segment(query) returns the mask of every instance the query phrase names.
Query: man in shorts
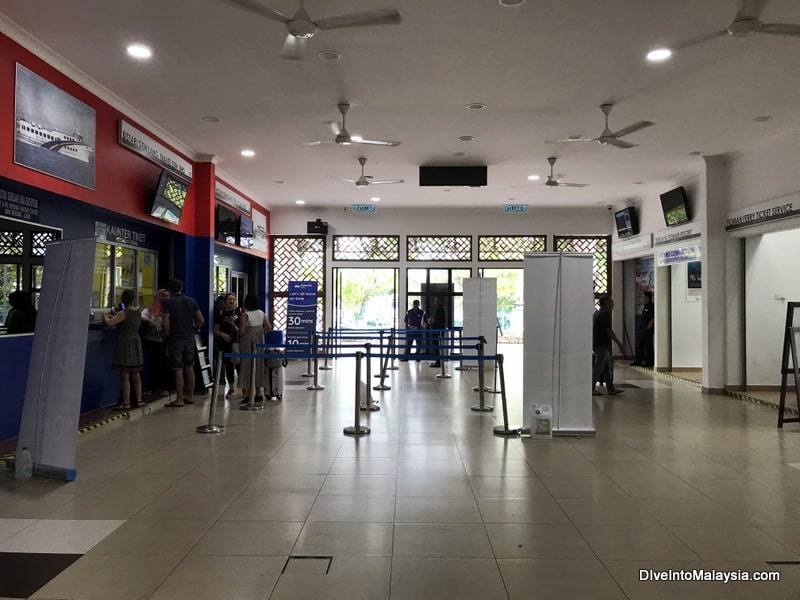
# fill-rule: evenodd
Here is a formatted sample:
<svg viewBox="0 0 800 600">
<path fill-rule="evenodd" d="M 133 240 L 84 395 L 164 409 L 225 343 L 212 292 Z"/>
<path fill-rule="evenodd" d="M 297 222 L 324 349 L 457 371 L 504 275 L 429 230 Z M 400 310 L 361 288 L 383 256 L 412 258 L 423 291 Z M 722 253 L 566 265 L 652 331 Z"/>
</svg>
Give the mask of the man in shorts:
<svg viewBox="0 0 800 600">
<path fill-rule="evenodd" d="M 163 304 L 162 334 L 166 339 L 170 363 L 174 374 L 177 399 L 166 404 L 170 407 L 181 407 L 187 404 L 194 404 L 193 397 L 195 378 L 193 366 L 196 354 L 196 348 L 193 334 L 204 326 L 204 318 L 195 299 L 183 294 L 183 283 L 179 280 L 174 278 L 169 280 L 166 286 L 172 296 Z M 186 383 L 187 395 L 184 399 L 184 383 Z"/>
</svg>

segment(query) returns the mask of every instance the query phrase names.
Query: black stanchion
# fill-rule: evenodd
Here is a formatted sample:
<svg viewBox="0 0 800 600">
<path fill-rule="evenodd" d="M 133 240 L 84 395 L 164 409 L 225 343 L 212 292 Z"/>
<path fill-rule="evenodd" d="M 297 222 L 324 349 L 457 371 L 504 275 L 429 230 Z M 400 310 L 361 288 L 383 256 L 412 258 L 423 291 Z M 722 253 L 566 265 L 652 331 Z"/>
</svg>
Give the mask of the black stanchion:
<svg viewBox="0 0 800 600">
<path fill-rule="evenodd" d="M 392 389 L 389 385 L 385 383 L 389 359 L 389 355 L 393 346 L 393 333 L 390 336 L 386 355 L 379 361 L 380 369 L 380 384 L 373 386 L 373 390 L 380 391 L 386 391 Z"/>
<path fill-rule="evenodd" d="M 355 416 L 354 425 L 346 427 L 342 430 L 345 435 L 352 435 L 356 436 L 370 434 L 370 428 L 365 426 L 361 426 L 360 421 L 360 415 L 361 401 L 360 397 L 361 379 L 361 361 L 364 355 L 361 351 L 356 351 L 356 358 L 355 381 Z"/>
<path fill-rule="evenodd" d="M 221 350 L 217 355 L 217 364 L 210 406 L 208 423 L 197 427 L 195 432 L 208 434 L 217 433 L 222 433 L 226 430 L 224 426 L 214 424 L 215 411 L 219 385 L 217 384 L 221 379 L 221 375 L 223 363 L 223 353 Z"/>
<path fill-rule="evenodd" d="M 498 354 L 496 359 L 500 380 L 500 386 L 502 407 L 503 419 L 503 425 L 494 427 L 493 432 L 494 434 L 506 436 L 515 436 L 519 434 L 520 428 L 515 427 L 513 428 L 509 427 L 508 420 L 508 416 L 506 392 L 503 366 L 504 358 L 502 354 Z"/>
<path fill-rule="evenodd" d="M 332 345 L 331 338 L 332 340 L 332 332 L 333 328 L 329 326 L 328 331 L 328 335 L 326 339 L 327 340 L 326 345 L 326 351 L 324 360 L 323 365 L 319 367 L 319 370 L 332 370 L 332 367 L 328 365 L 328 355 L 330 354 L 330 350 Z"/>
<path fill-rule="evenodd" d="M 256 363 L 257 358 L 253 357 L 248 359 L 251 366 L 250 370 L 249 393 L 248 403 L 240 407 L 241 410 L 252 411 L 259 411 L 264 409 L 263 402 L 256 404 L 255 399 Z M 251 356 L 256 354 L 256 343 L 252 343 L 250 350 Z"/>
<path fill-rule="evenodd" d="M 493 411 L 493 405 L 485 405 L 485 399 L 484 394 L 485 390 L 484 379 L 484 361 L 482 360 L 484 356 L 484 340 L 481 336 L 481 341 L 476 346 L 479 360 L 478 363 L 478 377 L 479 381 L 478 385 L 479 397 L 479 404 L 471 406 L 471 411 L 486 412 Z"/>
<path fill-rule="evenodd" d="M 395 347 L 396 343 L 396 328 L 392 327 L 390 332 L 389 343 L 389 352 L 387 353 L 394 355 L 398 353 Z M 388 365 L 383 370 L 398 370 L 399 368 L 395 363 L 395 359 L 392 355 L 391 361 L 387 361 Z"/>
<path fill-rule="evenodd" d="M 378 356 L 379 360 L 379 365 L 381 365 L 382 361 L 384 346 L 384 336 L 385 330 L 381 329 L 379 332 L 379 352 Z M 376 378 L 382 378 L 381 371 L 374 376 Z"/>
<path fill-rule="evenodd" d="M 481 397 L 484 392 L 491 391 L 489 387 L 485 385 L 485 380 L 483 371 L 484 367 L 483 363 L 479 360 L 477 368 L 479 371 L 479 386 L 472 387 L 472 391 L 477 392 L 481 392 Z M 479 344 L 475 346 L 478 350 L 479 357 L 483 355 L 483 348 L 486 343 L 484 336 L 479 336 Z"/>
<path fill-rule="evenodd" d="M 370 384 L 371 376 L 371 343 L 365 343 L 364 345 L 366 352 L 366 382 L 365 386 L 366 392 L 365 404 L 359 408 L 360 410 L 369 411 L 377 411 L 381 409 L 378 405 L 373 403 L 373 401 Z"/>
<path fill-rule="evenodd" d="M 312 371 L 312 360 L 310 356 L 307 360 L 307 369 L 306 373 L 301 374 L 301 377 L 309 378 L 314 377 L 314 373 Z M 308 333 L 308 347 L 311 349 L 314 345 L 314 332 L 310 331 Z"/>
<path fill-rule="evenodd" d="M 313 362 L 313 383 L 305 388 L 310 391 L 325 390 L 324 386 L 320 385 L 318 382 L 318 336 L 315 332 L 313 335 L 313 343 L 312 350 L 314 355 Z"/>
</svg>

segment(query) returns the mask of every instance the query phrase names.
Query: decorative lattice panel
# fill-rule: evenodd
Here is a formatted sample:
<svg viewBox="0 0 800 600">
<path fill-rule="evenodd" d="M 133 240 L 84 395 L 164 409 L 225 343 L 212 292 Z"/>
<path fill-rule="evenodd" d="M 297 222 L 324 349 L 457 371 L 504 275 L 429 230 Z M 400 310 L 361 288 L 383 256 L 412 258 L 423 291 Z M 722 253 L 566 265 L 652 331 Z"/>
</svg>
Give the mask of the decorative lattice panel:
<svg viewBox="0 0 800 600">
<path fill-rule="evenodd" d="M 609 253 L 610 243 L 610 236 L 554 236 L 555 251 L 560 252 L 591 253 L 593 257 L 593 269 L 594 291 L 596 296 L 610 293 L 611 287 L 611 279 Z"/>
<path fill-rule="evenodd" d="M 472 236 L 407 236 L 407 261 L 471 261 L 472 255 Z"/>
<path fill-rule="evenodd" d="M 288 285 L 289 281 L 318 281 L 317 330 L 324 329 L 325 258 L 325 239 L 321 237 L 291 236 L 271 236 L 272 249 L 271 274 L 271 293 L 273 326 L 282 329 L 286 327 Z"/>
<path fill-rule="evenodd" d="M 400 257 L 399 244 L 399 236 L 333 236 L 333 261 L 399 261 Z"/>
<path fill-rule="evenodd" d="M 478 236 L 478 261 L 522 261 L 525 253 L 546 252 L 546 236 Z"/>
<path fill-rule="evenodd" d="M 54 232 L 33 231 L 32 233 L 31 244 L 31 254 L 34 256 L 45 256 L 46 244 L 59 239 L 58 233 Z"/>
<path fill-rule="evenodd" d="M 0 255 L 9 255 L 18 256 L 24 254 L 23 237 L 23 233 L 19 231 L 0 231 Z"/>
</svg>

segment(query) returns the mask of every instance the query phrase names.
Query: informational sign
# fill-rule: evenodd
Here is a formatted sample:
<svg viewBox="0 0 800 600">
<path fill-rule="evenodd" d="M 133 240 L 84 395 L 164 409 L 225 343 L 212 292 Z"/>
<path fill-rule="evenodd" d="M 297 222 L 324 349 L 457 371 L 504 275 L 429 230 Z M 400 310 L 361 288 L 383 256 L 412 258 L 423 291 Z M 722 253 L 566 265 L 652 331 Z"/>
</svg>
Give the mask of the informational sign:
<svg viewBox="0 0 800 600">
<path fill-rule="evenodd" d="M 656 264 L 660 267 L 668 266 L 682 263 L 699 261 L 702 256 L 702 250 L 700 245 L 689 246 L 662 251 L 657 252 L 656 257 Z"/>
<path fill-rule="evenodd" d="M 267 248 L 267 216 L 264 214 L 257 211 L 252 211 L 253 229 L 253 249 L 259 251 L 266 252 Z"/>
<path fill-rule="evenodd" d="M 515 214 L 520 213 L 528 213 L 528 205 L 524 204 L 504 204 L 503 207 L 503 213 L 511 213 Z"/>
<path fill-rule="evenodd" d="M 215 198 L 220 201 L 242 212 L 247 215 L 251 215 L 251 205 L 248 200 L 221 182 L 216 180 L 215 185 Z"/>
<path fill-rule="evenodd" d="M 653 245 L 652 238 L 652 234 L 644 234 L 630 238 L 620 240 L 612 244 L 612 254 L 613 260 L 623 260 L 633 254 L 638 254 L 651 250 Z"/>
<path fill-rule="evenodd" d="M 34 198 L 6 190 L 0 189 L 0 216 L 31 222 L 39 222 L 39 200 Z"/>
<path fill-rule="evenodd" d="M 372 204 L 353 204 L 352 207 L 354 213 L 376 213 L 376 206 Z"/>
<path fill-rule="evenodd" d="M 147 247 L 147 237 L 145 233 L 132 229 L 126 225 L 124 226 L 108 222 L 95 221 L 95 235 L 98 240 L 114 244 L 119 244 L 138 247 L 141 246 Z"/>
<path fill-rule="evenodd" d="M 126 121 L 119 120 L 119 144 L 144 157 L 156 164 L 189 181 L 192 179 L 193 171 L 191 163 L 184 159 Z"/>
<path fill-rule="evenodd" d="M 702 222 L 696 221 L 683 226 L 673 227 L 658 232 L 654 234 L 654 247 L 676 244 L 692 239 L 701 237 L 702 233 Z"/>
<path fill-rule="evenodd" d="M 307 344 L 309 340 L 309 333 L 316 332 L 317 301 L 318 281 L 288 281 L 288 299 L 286 333 L 286 354 L 305 354 L 307 350 L 293 350 L 292 346 L 299 344 Z"/>
<path fill-rule="evenodd" d="M 726 215 L 726 230 L 730 231 L 800 215 L 800 194 L 795 193 L 789 195 L 731 212 Z"/>
</svg>

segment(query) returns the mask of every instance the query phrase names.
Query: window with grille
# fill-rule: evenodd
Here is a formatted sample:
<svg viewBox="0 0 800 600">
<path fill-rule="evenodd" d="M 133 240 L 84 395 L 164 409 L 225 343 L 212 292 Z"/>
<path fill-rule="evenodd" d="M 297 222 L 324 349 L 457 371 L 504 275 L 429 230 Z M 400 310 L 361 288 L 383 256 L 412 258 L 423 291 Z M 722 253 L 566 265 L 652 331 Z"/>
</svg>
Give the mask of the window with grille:
<svg viewBox="0 0 800 600">
<path fill-rule="evenodd" d="M 335 235 L 333 239 L 333 261 L 399 261 L 400 257 L 399 246 L 399 236 L 353 236 Z"/>
<path fill-rule="evenodd" d="M 270 237 L 272 260 L 270 264 L 271 298 L 271 311 L 274 328 L 285 329 L 288 303 L 288 281 L 314 281 L 318 282 L 317 299 L 317 330 L 324 329 L 325 273 L 326 269 L 325 252 L 325 238 L 320 236 L 282 236 L 274 235 Z"/>
<path fill-rule="evenodd" d="M 525 253 L 546 252 L 546 235 L 536 235 L 534 236 L 478 236 L 478 261 L 522 261 Z"/>
<path fill-rule="evenodd" d="M 407 236 L 407 261 L 472 261 L 472 236 Z"/>
<path fill-rule="evenodd" d="M 23 232 L 4 229 L 5 230 L 0 231 L 0 255 L 11 256 L 21 256 L 24 252 Z"/>
<path fill-rule="evenodd" d="M 45 256 L 45 245 L 50 242 L 55 241 L 60 238 L 59 237 L 56 232 L 46 231 L 33 231 L 31 239 L 31 254 L 34 256 Z"/>
<path fill-rule="evenodd" d="M 554 246 L 556 252 L 591 253 L 593 257 L 593 280 L 595 297 L 611 293 L 611 277 L 609 249 L 610 245 L 610 236 L 554 236 Z"/>
</svg>

